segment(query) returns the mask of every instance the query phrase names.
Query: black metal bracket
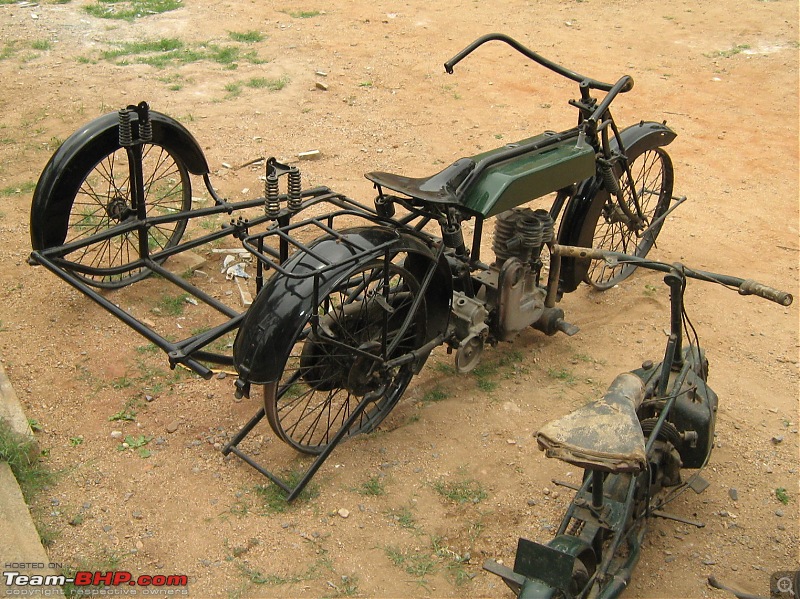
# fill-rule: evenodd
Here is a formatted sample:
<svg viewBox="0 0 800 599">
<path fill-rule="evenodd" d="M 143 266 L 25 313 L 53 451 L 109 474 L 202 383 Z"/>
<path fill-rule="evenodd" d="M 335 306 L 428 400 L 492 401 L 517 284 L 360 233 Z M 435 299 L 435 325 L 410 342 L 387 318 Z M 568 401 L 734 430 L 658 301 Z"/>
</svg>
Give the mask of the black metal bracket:
<svg viewBox="0 0 800 599">
<path fill-rule="evenodd" d="M 238 432 L 230 442 L 223 447 L 222 452 L 225 457 L 232 453 L 270 480 L 286 493 L 286 502 L 291 502 L 299 496 L 336 447 L 342 442 L 352 426 L 358 419 L 369 404 L 375 401 L 375 395 L 367 393 L 344 422 L 342 426 L 318 455 L 297 483 L 293 486 L 257 462 L 250 456 L 241 450 L 238 446 L 260 422 L 266 414 L 265 408 L 261 407 L 256 413 Z"/>
</svg>

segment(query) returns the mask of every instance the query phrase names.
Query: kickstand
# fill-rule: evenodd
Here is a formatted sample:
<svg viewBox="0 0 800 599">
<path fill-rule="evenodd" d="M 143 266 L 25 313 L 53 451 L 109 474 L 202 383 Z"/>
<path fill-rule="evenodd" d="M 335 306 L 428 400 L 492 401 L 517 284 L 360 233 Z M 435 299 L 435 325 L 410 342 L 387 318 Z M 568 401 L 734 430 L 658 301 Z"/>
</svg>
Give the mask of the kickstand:
<svg viewBox="0 0 800 599">
<path fill-rule="evenodd" d="M 675 521 L 694 526 L 698 528 L 705 528 L 705 523 L 688 519 L 683 517 L 659 510 L 652 510 L 649 514 L 653 516 Z"/>
<path fill-rule="evenodd" d="M 368 392 L 343 423 L 341 427 L 325 446 L 323 450 L 314 460 L 308 469 L 296 484 L 292 486 L 258 463 L 240 449 L 239 444 L 265 416 L 265 408 L 263 407 L 246 423 L 228 444 L 223 447 L 222 454 L 226 456 L 233 453 L 283 490 L 287 494 L 286 501 L 291 502 L 298 497 L 328 457 L 348 433 L 351 427 L 370 403 L 375 402 L 375 397 Z"/>
</svg>

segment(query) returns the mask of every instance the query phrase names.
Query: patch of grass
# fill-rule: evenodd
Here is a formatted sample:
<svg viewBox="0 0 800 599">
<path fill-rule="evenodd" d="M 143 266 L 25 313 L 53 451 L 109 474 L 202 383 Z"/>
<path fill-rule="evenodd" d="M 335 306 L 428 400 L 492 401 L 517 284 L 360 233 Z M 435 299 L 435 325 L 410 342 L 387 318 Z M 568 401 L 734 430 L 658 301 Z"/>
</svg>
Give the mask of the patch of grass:
<svg viewBox="0 0 800 599">
<path fill-rule="evenodd" d="M 406 573 L 419 579 L 424 579 L 425 576 L 435 571 L 436 567 L 436 562 L 431 554 L 424 552 L 413 552 L 392 546 L 384 548 L 385 554 L 394 565 L 403 569 Z"/>
<path fill-rule="evenodd" d="M 179 91 L 183 88 L 185 80 L 180 74 L 174 73 L 167 76 L 162 77 L 158 78 L 158 81 L 167 84 L 169 91 Z"/>
<path fill-rule="evenodd" d="M 240 32 L 229 32 L 229 36 L 231 40 L 242 43 L 256 43 L 264 40 L 265 36 L 258 31 L 254 31 Z"/>
<path fill-rule="evenodd" d="M 115 571 L 119 568 L 121 561 L 120 556 L 114 552 L 104 548 L 102 557 L 94 560 L 89 560 L 81 559 L 77 565 L 67 568 L 61 569 L 60 573 L 64 575 L 67 579 L 74 579 L 75 575 L 78 571 L 103 572 Z M 66 583 L 62 588 L 66 597 L 82 597 L 81 590 L 85 591 L 85 587 L 77 587 L 72 583 Z"/>
<path fill-rule="evenodd" d="M 424 403 L 432 403 L 442 401 L 448 397 L 448 393 L 441 388 L 437 386 L 424 394 L 421 401 Z"/>
<path fill-rule="evenodd" d="M 282 76 L 277 78 L 251 78 L 246 84 L 248 87 L 256 89 L 266 89 L 270 91 L 279 91 L 285 87 L 290 81 L 287 76 Z"/>
<path fill-rule="evenodd" d="M 42 51 L 46 51 L 52 49 L 52 43 L 48 40 L 36 40 L 31 43 L 31 48 L 35 50 Z"/>
<path fill-rule="evenodd" d="M 377 476 L 373 476 L 363 483 L 358 491 L 361 495 L 372 496 L 380 496 L 386 494 L 384 478 Z"/>
<path fill-rule="evenodd" d="M 91 15 L 98 18 L 115 19 L 130 21 L 143 17 L 175 10 L 184 5 L 178 0 L 98 0 L 97 2 L 84 6 L 84 10 Z"/>
<path fill-rule="evenodd" d="M 157 354 L 160 350 L 156 345 L 152 343 L 147 344 L 142 346 L 137 346 L 135 349 L 136 352 L 142 354 Z"/>
<path fill-rule="evenodd" d="M 157 304 L 152 311 L 159 314 L 176 317 L 182 315 L 186 306 L 186 300 L 190 295 L 183 293 L 176 296 L 163 296 L 157 303 Z"/>
<path fill-rule="evenodd" d="M 240 95 L 242 90 L 242 84 L 239 82 L 233 82 L 225 85 L 224 88 L 227 93 L 227 98 L 232 98 L 236 97 Z"/>
<path fill-rule="evenodd" d="M 12 470 L 20 486 L 23 495 L 27 503 L 41 490 L 54 482 L 55 476 L 50 470 L 40 463 L 35 454 L 35 441 L 15 432 L 4 420 L 0 419 L 0 459 L 7 462 Z"/>
<path fill-rule="evenodd" d="M 487 493 L 479 482 L 473 479 L 462 479 L 455 481 L 448 481 L 440 480 L 433 483 L 433 488 L 444 498 L 454 503 L 461 504 L 471 503 L 475 504 L 479 503 L 488 497 Z"/>
<path fill-rule="evenodd" d="M 741 44 L 726 50 L 722 50 L 706 54 L 704 55 L 709 58 L 730 58 L 739 54 L 746 50 L 750 50 L 750 46 L 747 44 Z"/>
<path fill-rule="evenodd" d="M 315 483 L 310 483 L 306 486 L 298 497 L 290 505 L 286 500 L 286 493 L 274 483 L 271 482 L 265 485 L 258 485 L 254 487 L 254 491 L 261 502 L 262 513 L 267 514 L 278 513 L 282 513 L 293 507 L 298 506 L 315 498 L 319 495 L 319 488 Z M 290 488 L 296 486 L 306 472 L 303 470 L 294 470 L 281 475 L 284 481 Z"/>
<path fill-rule="evenodd" d="M 781 487 L 775 489 L 775 495 L 778 500 L 784 505 L 788 505 L 789 501 L 790 501 L 790 497 L 786 489 Z"/>
<path fill-rule="evenodd" d="M 416 518 L 409 507 L 403 507 L 391 510 L 387 513 L 399 526 L 405 529 L 416 531 L 418 527 L 417 526 Z"/>
<path fill-rule="evenodd" d="M 556 368 L 550 368 L 547 372 L 548 376 L 555 379 L 562 381 L 568 384 L 574 384 L 576 380 L 575 376 L 568 370 L 564 368 L 554 369 Z"/>
<path fill-rule="evenodd" d="M 75 436 L 77 437 L 73 437 L 69 438 L 69 442 L 71 446 L 76 447 L 82 444 L 84 440 L 82 436 Z"/>
<path fill-rule="evenodd" d="M 0 196 L 9 196 L 32 193 L 36 187 L 36 183 L 32 181 L 28 181 L 18 185 L 14 185 L 8 186 L 0 190 Z"/>
<path fill-rule="evenodd" d="M 16 41 L 6 41 L 3 46 L 0 50 L 0 60 L 3 60 L 11 58 L 16 55 L 18 49 Z"/>
<path fill-rule="evenodd" d="M 259 59 L 255 51 L 243 52 L 238 46 L 223 46 L 207 43 L 203 43 L 196 45 L 188 45 L 178 38 L 159 38 L 161 39 L 118 43 L 114 49 L 105 51 L 100 54 L 101 58 L 122 66 L 133 63 L 145 64 L 158 68 L 163 68 L 170 65 L 188 64 L 204 60 L 218 63 L 230 68 L 235 68 L 237 61 L 246 61 L 253 64 L 260 64 L 266 61 Z"/>
<path fill-rule="evenodd" d="M 299 19 L 303 19 L 312 18 L 321 15 L 321 11 L 316 10 L 304 11 L 294 11 L 285 9 L 280 12 L 287 14 L 293 18 Z"/>
</svg>

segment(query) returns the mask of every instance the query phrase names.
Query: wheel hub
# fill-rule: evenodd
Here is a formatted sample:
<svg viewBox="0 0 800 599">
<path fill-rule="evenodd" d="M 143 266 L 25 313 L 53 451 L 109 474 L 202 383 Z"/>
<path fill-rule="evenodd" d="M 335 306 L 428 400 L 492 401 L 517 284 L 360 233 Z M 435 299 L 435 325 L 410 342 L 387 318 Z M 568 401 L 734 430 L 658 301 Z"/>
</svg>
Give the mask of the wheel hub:
<svg viewBox="0 0 800 599">
<path fill-rule="evenodd" d="M 120 222 L 128 218 L 134 211 L 130 208 L 126 199 L 120 196 L 116 196 L 111 199 L 106 207 L 106 211 L 110 219 Z"/>
<path fill-rule="evenodd" d="M 347 387 L 350 392 L 357 396 L 362 396 L 381 387 L 383 377 L 381 376 L 380 371 L 376 369 L 377 361 L 369 357 L 359 355 L 353 363 L 350 369 L 347 380 Z M 372 341 L 362 344 L 359 348 L 359 350 L 373 354 L 380 350 L 381 344 L 376 341 Z"/>
</svg>

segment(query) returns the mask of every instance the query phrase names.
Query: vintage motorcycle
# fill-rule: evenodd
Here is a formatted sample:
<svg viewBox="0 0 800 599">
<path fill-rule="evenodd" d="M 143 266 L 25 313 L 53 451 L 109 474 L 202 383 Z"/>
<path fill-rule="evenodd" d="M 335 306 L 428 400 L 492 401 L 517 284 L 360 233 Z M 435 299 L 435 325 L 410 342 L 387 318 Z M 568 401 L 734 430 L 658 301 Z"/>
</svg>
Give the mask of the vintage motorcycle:
<svg viewBox="0 0 800 599">
<path fill-rule="evenodd" d="M 623 263 L 666 272 L 664 279 L 670 294 L 670 330 L 662 362 L 645 361 L 640 368 L 617 376 L 604 396 L 563 417 L 545 424 L 537 433 L 537 443 L 545 454 L 585 470 L 581 487 L 554 481 L 577 491 L 553 539 L 545 545 L 519 538 L 513 570 L 490 559 L 483 568 L 501 577 L 520 598 L 614 598 L 625 589 L 641 553 L 648 517 L 665 517 L 697 526 L 703 525 L 666 513 L 661 509 L 688 487 L 699 493 L 709 485 L 700 475 L 713 450 L 718 397 L 707 383 L 709 362 L 685 309 L 684 295 L 688 278 L 714 282 L 739 291 L 743 295 L 754 294 L 788 307 L 794 301 L 791 295 L 750 280 L 690 269 L 680 264 L 668 264 L 612 252 L 555 245 L 555 254 L 599 260 L 615 265 Z"/>
<path fill-rule="evenodd" d="M 556 303 L 585 280 L 601 290 L 617 284 L 634 270 L 636 263 L 600 264 L 550 251 L 555 244 L 602 248 L 644 257 L 653 246 L 666 217 L 684 198 L 673 198 L 673 166 L 665 148 L 676 134 L 663 123 L 644 121 L 620 130 L 610 112 L 611 102 L 634 86 L 628 75 L 611 84 L 591 79 L 547 60 L 506 35 L 492 33 L 474 41 L 444 64 L 447 72 L 484 42 L 502 41 L 535 62 L 579 84 L 579 97 L 569 102 L 578 112 L 577 126 L 562 132 L 550 131 L 459 160 L 431 177 L 416 178 L 381 172 L 366 174 L 378 192 L 373 205 L 362 204 L 322 186 L 303 190 L 299 168 L 268 159 L 263 198 L 231 203 L 218 195 L 210 182 L 210 169 L 199 144 L 183 125 L 141 103 L 95 119 L 70 136 L 50 159 L 35 188 L 31 212 L 32 265 L 42 265 L 114 315 L 168 354 L 171 367 L 181 365 L 209 378 L 214 364 L 236 369 L 236 394 L 249 396 L 252 385 L 264 386 L 264 405 L 222 451 L 238 455 L 284 489 L 293 500 L 343 438 L 371 431 L 389 414 L 435 347 L 445 344 L 461 373 L 476 367 L 485 345 L 512 340 L 530 325 L 548 334 L 576 332 Z M 226 322 L 177 342 L 169 340 L 107 298 L 101 290 L 128 286 L 153 272 L 228 318 Z M 256 298 L 245 312 L 228 305 L 164 266 L 167 258 L 226 237 L 236 237 L 257 260 Z M 265 416 L 277 436 L 300 452 L 317 456 L 304 477 L 294 486 L 254 461 L 238 445 Z M 190 220 L 220 214 L 237 215 L 218 230 L 189 237 L 184 235 Z M 193 207 L 191 178 L 202 177 L 214 206 Z M 493 262 L 480 260 L 484 223 L 494 217 Z M 232 355 L 208 350 L 209 344 L 237 330 Z M 554 193 L 551 209 L 532 209 L 521 205 Z M 263 213 L 244 218 L 242 211 L 263 206 Z M 470 220 L 471 240 L 463 233 Z"/>
</svg>

